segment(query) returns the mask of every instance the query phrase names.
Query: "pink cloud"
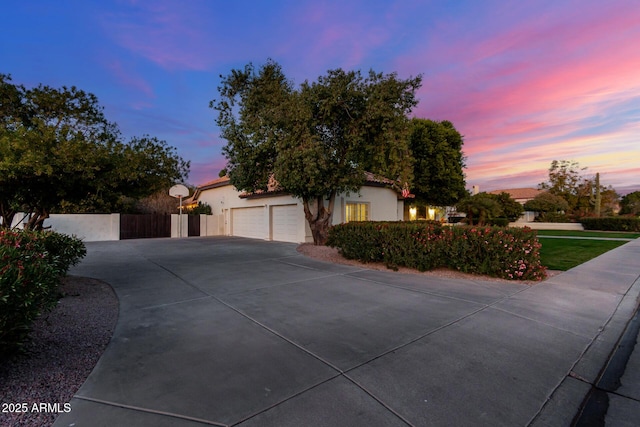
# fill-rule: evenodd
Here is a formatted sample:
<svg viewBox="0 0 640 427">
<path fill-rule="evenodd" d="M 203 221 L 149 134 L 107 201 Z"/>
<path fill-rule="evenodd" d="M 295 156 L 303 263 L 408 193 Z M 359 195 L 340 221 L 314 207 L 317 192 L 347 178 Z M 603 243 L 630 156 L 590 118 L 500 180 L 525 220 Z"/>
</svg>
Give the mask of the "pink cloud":
<svg viewBox="0 0 640 427">
<path fill-rule="evenodd" d="M 130 69 L 125 70 L 125 69 L 121 61 L 117 60 L 112 60 L 107 65 L 107 69 L 123 84 L 127 87 L 143 94 L 148 98 L 155 98 L 155 95 L 151 85 L 140 76 Z M 147 106 L 144 102 L 139 106 Z"/>
<path fill-rule="evenodd" d="M 585 159 L 584 165 L 601 167 L 617 164 L 619 168 L 640 157 L 637 141 L 638 127 L 627 123 L 623 117 L 632 113 L 640 101 L 640 53 L 631 41 L 640 37 L 640 10 L 634 5 L 618 5 L 611 7 L 582 10 L 574 16 L 561 13 L 524 22 L 515 22 L 511 29 L 499 31 L 479 42 L 467 38 L 451 43 L 456 37 L 444 27 L 438 39 L 431 39 L 424 52 L 414 52 L 398 61 L 398 69 L 428 69 L 420 96 L 422 101 L 416 112 L 416 116 L 451 120 L 465 136 L 465 153 L 468 157 L 467 181 L 495 182 L 495 177 L 504 175 L 518 180 L 540 175 L 534 170 L 544 164 L 543 172 L 552 159 Z M 620 182 L 639 179 L 629 174 L 619 173 Z"/>
<path fill-rule="evenodd" d="M 189 182 L 195 185 L 199 185 L 212 180 L 218 178 L 220 170 L 226 167 L 226 160 L 219 157 L 211 157 L 210 159 L 199 162 L 192 162 L 191 164 Z"/>
<path fill-rule="evenodd" d="M 305 64 L 304 68 L 323 71 L 329 68 L 360 69 L 370 54 L 394 37 L 394 26 L 393 21 L 379 21 L 375 15 L 376 11 L 358 4 L 326 2 L 310 2 L 305 3 L 289 12 L 287 19 L 292 28 L 289 30 L 297 37 L 288 39 L 279 45 L 278 52 L 283 56 L 294 54 L 299 57 L 302 51 L 303 59 L 296 62 Z M 388 14 L 394 14 L 394 7 L 390 4 L 384 12 Z M 305 76 L 313 80 L 315 76 Z"/>
<path fill-rule="evenodd" d="M 130 6 L 125 12 L 105 14 L 103 24 L 108 34 L 121 46 L 167 69 L 178 69 L 205 70 L 210 65 L 211 55 L 204 54 L 206 49 L 202 46 L 205 24 L 202 13 L 198 10 L 198 3 L 190 2 L 177 4 L 169 1 L 155 1 L 153 2 L 129 2 Z"/>
</svg>

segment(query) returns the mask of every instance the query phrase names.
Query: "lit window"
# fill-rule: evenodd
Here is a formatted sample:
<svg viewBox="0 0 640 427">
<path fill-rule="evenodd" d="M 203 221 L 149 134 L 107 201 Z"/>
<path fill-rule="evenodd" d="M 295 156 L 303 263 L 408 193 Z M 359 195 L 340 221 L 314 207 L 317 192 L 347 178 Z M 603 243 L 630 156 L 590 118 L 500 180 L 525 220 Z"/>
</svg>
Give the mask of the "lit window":
<svg viewBox="0 0 640 427">
<path fill-rule="evenodd" d="M 346 203 L 346 209 L 345 222 L 358 221 L 369 221 L 369 203 Z"/>
</svg>

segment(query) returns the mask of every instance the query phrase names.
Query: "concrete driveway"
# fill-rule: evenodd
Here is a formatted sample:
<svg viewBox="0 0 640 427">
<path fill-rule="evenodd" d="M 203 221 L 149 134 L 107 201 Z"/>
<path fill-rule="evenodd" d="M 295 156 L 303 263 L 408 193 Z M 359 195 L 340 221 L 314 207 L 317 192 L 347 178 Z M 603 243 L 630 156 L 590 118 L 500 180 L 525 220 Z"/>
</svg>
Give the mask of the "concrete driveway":
<svg viewBox="0 0 640 427">
<path fill-rule="evenodd" d="M 72 412 L 59 416 L 55 426 L 199 426 L 203 425 L 278 426 L 468 426 L 568 425 L 602 369 L 636 308 L 640 285 L 640 240 L 633 241 L 577 268 L 531 287 L 522 284 L 446 279 L 371 270 L 316 261 L 296 253 L 296 245 L 227 237 L 163 239 L 87 243 L 88 255 L 70 274 L 99 278 L 113 285 L 120 302 L 119 322 L 109 347 L 72 402 Z"/>
</svg>

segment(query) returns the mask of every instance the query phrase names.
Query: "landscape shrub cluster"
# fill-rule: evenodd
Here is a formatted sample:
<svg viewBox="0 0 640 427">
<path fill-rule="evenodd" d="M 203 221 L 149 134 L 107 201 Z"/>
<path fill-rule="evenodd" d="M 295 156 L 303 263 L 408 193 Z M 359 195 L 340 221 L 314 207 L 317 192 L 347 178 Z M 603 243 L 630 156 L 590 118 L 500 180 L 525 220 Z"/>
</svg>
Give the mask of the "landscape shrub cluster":
<svg viewBox="0 0 640 427">
<path fill-rule="evenodd" d="M 540 261 L 540 246 L 536 232 L 528 228 L 517 228 L 465 226 L 448 226 L 435 222 L 352 222 L 332 227 L 329 232 L 328 246 L 336 247 L 344 257 L 365 262 L 383 262 L 389 268 L 408 267 L 424 271 L 440 268 L 450 268 L 462 272 L 487 275 L 512 280 L 542 280 L 546 275 L 545 270 Z"/>
<path fill-rule="evenodd" d="M 59 298 L 59 285 L 61 279 L 72 265 L 76 264 L 86 253 L 86 248 L 80 239 L 51 231 L 40 232 L 16 230 L 0 230 L 0 355 L 14 351 L 22 345 L 27 338 L 32 322 L 42 313 L 54 307 Z"/>
<path fill-rule="evenodd" d="M 564 213 L 550 212 L 541 212 L 535 219 L 536 222 L 564 223 L 568 223 L 571 222 L 571 218 Z"/>
<path fill-rule="evenodd" d="M 640 232 L 640 218 L 634 217 L 629 217 L 620 216 L 616 217 L 591 217 L 583 218 L 580 220 L 585 230 L 617 231 Z"/>
</svg>

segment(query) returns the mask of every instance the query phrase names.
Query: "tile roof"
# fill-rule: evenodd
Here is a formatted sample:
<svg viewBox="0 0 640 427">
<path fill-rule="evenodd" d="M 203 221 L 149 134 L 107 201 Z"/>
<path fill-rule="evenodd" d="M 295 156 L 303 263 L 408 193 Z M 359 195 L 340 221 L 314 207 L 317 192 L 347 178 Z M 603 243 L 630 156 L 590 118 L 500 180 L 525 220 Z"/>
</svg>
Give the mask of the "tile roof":
<svg viewBox="0 0 640 427">
<path fill-rule="evenodd" d="M 394 185 L 396 182 L 387 178 L 377 175 L 374 174 L 370 172 L 365 172 L 365 182 L 372 183 L 376 183 L 390 185 Z"/>
<path fill-rule="evenodd" d="M 230 184 L 230 179 L 227 175 L 207 182 L 196 187 L 201 190 L 218 187 L 225 185 Z M 374 174 L 370 172 L 365 172 L 365 183 L 374 183 L 390 185 L 394 185 L 396 183 L 394 181 L 384 177 Z M 270 180 L 269 185 L 269 191 L 277 191 L 278 186 L 276 180 Z"/>
<path fill-rule="evenodd" d="M 230 182 L 230 178 L 228 176 L 224 176 L 207 182 L 203 184 L 198 186 L 198 190 L 199 189 L 213 188 L 219 186 L 224 185 Z"/>
<path fill-rule="evenodd" d="M 230 179 L 227 175 L 207 182 L 198 186 L 191 200 L 195 202 L 199 196 L 200 193 L 204 190 L 230 185 Z M 244 192 L 239 196 L 243 198 L 261 196 L 284 194 L 279 187 L 277 182 L 274 178 L 270 179 L 267 191 L 261 190 L 257 191 L 254 193 L 248 193 Z M 365 172 L 365 185 L 382 186 L 393 186 L 396 182 L 387 178 L 369 172 Z"/>
</svg>

